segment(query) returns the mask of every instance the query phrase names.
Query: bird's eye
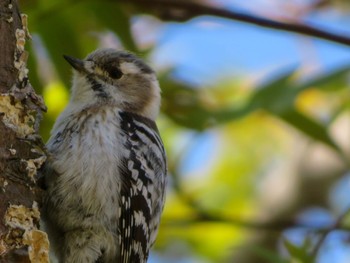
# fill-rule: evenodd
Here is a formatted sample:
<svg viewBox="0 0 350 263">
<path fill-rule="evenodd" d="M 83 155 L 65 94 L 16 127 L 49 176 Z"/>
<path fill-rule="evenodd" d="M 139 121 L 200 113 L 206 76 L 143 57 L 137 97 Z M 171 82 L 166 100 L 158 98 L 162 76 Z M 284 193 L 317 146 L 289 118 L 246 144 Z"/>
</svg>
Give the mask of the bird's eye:
<svg viewBox="0 0 350 263">
<path fill-rule="evenodd" d="M 121 78 L 123 74 L 119 69 L 116 69 L 111 72 L 109 72 L 110 77 L 114 79 L 119 79 Z"/>
<path fill-rule="evenodd" d="M 121 78 L 123 74 L 121 70 L 116 66 L 112 65 L 108 65 L 105 69 L 108 73 L 109 76 L 114 79 L 119 79 Z"/>
</svg>

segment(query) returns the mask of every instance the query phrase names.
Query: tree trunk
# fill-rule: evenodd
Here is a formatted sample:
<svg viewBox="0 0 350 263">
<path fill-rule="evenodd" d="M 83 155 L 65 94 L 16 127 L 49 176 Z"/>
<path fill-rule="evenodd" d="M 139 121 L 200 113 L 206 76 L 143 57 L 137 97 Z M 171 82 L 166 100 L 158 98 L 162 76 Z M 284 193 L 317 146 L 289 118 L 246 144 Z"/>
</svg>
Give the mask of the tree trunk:
<svg viewBox="0 0 350 263">
<path fill-rule="evenodd" d="M 25 41 L 30 37 L 27 27 L 26 16 L 20 13 L 17 0 L 0 0 L 0 262 L 48 262 L 48 241 L 46 233 L 38 230 L 40 215 L 39 209 L 42 191 L 37 184 L 38 177 L 37 171 L 45 161 L 44 145 L 38 134 L 38 128 L 42 112 L 46 109 L 41 97 L 36 95 L 28 80 L 26 64 L 28 54 L 24 49 Z"/>
</svg>

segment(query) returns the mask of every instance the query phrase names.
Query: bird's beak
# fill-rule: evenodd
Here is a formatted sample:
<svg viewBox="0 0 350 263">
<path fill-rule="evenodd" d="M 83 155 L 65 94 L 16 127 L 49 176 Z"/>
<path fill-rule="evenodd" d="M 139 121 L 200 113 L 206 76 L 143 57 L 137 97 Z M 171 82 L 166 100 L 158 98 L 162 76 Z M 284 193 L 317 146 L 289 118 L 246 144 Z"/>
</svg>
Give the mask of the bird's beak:
<svg viewBox="0 0 350 263">
<path fill-rule="evenodd" d="M 83 60 L 78 59 L 70 56 L 64 55 L 63 54 L 64 59 L 75 69 L 79 72 L 81 72 L 85 70 L 84 65 L 84 64 Z"/>
</svg>

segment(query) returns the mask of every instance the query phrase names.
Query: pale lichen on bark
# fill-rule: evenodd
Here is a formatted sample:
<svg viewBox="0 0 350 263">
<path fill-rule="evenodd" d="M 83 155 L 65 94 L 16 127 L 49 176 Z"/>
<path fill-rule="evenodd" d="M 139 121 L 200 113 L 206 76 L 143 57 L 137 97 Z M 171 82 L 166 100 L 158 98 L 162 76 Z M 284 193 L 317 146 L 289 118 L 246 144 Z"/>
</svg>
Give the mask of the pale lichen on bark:
<svg viewBox="0 0 350 263">
<path fill-rule="evenodd" d="M 33 125 L 35 122 L 35 117 L 24 110 L 22 103 L 18 102 L 13 102 L 13 94 L 0 94 L 0 111 L 3 115 L 2 116 L 2 121 L 5 126 L 15 131 L 17 135 L 23 138 L 28 135 L 32 135 L 35 131 Z"/>
<path fill-rule="evenodd" d="M 26 169 L 28 173 L 28 177 L 34 182 L 36 181 L 35 177 L 37 174 L 38 169 L 43 165 L 46 160 L 46 156 L 44 155 L 43 155 L 39 157 L 34 159 L 24 160 L 20 160 L 25 163 L 26 163 Z"/>
<path fill-rule="evenodd" d="M 1 250 L 1 245 L 5 247 L 8 243 L 17 248 L 28 246 L 29 257 L 32 262 L 48 262 L 49 255 L 48 254 L 49 248 L 49 244 L 47 235 L 45 232 L 38 230 L 36 226 L 40 219 L 40 214 L 38 205 L 34 200 L 32 208 L 26 207 L 22 205 L 10 205 L 7 210 L 4 219 L 6 224 L 10 229 L 6 237 L 6 242 L 0 244 L 0 252 Z"/>
<path fill-rule="evenodd" d="M 29 257 L 31 261 L 31 262 L 40 263 L 44 263 L 49 262 L 49 243 L 47 234 L 45 232 L 35 229 L 32 230 L 27 232 L 25 232 L 24 239 L 24 244 L 29 246 L 28 247 Z"/>
</svg>

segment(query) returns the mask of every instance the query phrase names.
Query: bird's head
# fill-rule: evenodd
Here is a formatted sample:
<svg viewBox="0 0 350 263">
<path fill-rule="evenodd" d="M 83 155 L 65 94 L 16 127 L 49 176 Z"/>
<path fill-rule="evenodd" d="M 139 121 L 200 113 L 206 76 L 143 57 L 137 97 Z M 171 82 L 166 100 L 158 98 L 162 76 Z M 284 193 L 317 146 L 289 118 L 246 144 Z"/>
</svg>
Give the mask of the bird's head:
<svg viewBox="0 0 350 263">
<path fill-rule="evenodd" d="M 131 53 L 124 51 L 118 51 L 114 49 L 98 49 L 82 60 L 68 56 L 64 56 L 74 69 L 74 74 L 71 98 L 71 103 L 76 103 L 81 105 L 102 104 L 112 104 L 124 111 L 135 113 L 154 120 L 158 114 L 160 103 L 160 88 L 154 71 L 140 59 Z"/>
</svg>

